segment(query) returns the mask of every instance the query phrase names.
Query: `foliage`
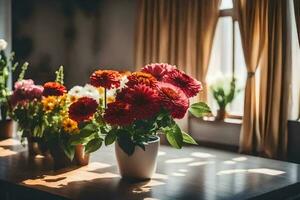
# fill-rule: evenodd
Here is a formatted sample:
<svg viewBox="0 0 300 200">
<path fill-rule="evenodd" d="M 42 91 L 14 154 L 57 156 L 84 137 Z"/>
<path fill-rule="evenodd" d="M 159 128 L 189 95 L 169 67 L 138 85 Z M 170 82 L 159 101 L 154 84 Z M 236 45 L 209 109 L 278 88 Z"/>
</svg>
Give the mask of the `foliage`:
<svg viewBox="0 0 300 200">
<path fill-rule="evenodd" d="M 236 78 L 232 77 L 231 80 L 222 80 L 216 83 L 211 85 L 210 87 L 212 91 L 214 99 L 215 99 L 220 109 L 225 109 L 228 104 L 232 102 L 236 95 L 238 93 L 242 90 L 238 89 L 236 89 Z M 229 86 L 229 87 L 227 86 L 228 84 Z"/>
</svg>

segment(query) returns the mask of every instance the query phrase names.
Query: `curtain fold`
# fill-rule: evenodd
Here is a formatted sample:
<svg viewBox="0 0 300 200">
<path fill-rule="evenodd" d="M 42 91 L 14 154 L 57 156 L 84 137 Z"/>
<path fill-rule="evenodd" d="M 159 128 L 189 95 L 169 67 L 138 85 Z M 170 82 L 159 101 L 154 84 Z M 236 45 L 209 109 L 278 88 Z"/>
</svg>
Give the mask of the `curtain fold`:
<svg viewBox="0 0 300 200">
<path fill-rule="evenodd" d="M 298 42 L 300 46 L 300 0 L 294 0 L 294 10 L 296 23 L 298 36 Z"/>
<path fill-rule="evenodd" d="M 220 0 L 139 0 L 136 44 L 135 64 L 139 68 L 149 63 L 158 62 L 165 62 L 176 65 L 189 74 L 195 77 L 205 85 L 205 79 L 208 69 L 208 65 L 212 46 L 213 38 L 219 14 L 219 6 Z M 206 97 L 205 92 L 202 92 L 202 98 Z"/>
<path fill-rule="evenodd" d="M 248 70 L 248 78 L 246 87 L 244 115 L 241 135 L 240 150 L 245 153 L 258 153 L 261 155 L 273 158 L 285 158 L 287 145 L 287 125 L 288 109 L 289 89 L 291 77 L 291 65 L 290 26 L 288 8 L 288 1 L 282 0 L 251 1 L 243 0 L 238 0 L 239 12 L 241 17 L 239 20 L 241 27 L 242 38 L 244 46 L 245 58 Z M 258 66 L 260 69 L 260 76 L 256 77 L 255 73 Z M 255 85 L 258 81 L 259 85 Z M 257 92 L 254 88 L 258 88 Z M 256 37 L 256 40 L 251 38 Z M 260 79 L 255 81 L 255 78 Z"/>
<path fill-rule="evenodd" d="M 242 128 L 240 139 L 240 151 L 246 153 L 252 153 L 256 152 L 261 140 L 258 119 L 257 97 L 256 84 L 256 73 L 262 53 L 264 45 L 265 40 L 266 26 L 266 17 L 267 1 L 255 0 L 250 1 L 248 0 L 237 0 L 235 6 L 237 18 L 240 26 L 241 36 L 244 55 L 248 73 L 245 90 L 244 112 Z"/>
</svg>

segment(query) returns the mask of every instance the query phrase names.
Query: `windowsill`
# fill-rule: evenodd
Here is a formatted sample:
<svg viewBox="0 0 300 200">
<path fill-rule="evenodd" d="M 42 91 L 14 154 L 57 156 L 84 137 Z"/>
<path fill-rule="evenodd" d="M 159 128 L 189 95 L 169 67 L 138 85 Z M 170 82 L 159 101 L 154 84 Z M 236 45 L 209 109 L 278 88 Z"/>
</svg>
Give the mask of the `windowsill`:
<svg viewBox="0 0 300 200">
<path fill-rule="evenodd" d="M 209 122 L 216 123 L 225 122 L 223 123 L 236 124 L 242 124 L 242 119 L 234 118 L 229 117 L 224 119 L 225 120 L 217 121 L 216 121 L 214 116 L 210 117 L 197 118 L 191 115 L 190 116 L 190 117 L 204 121 Z"/>
</svg>

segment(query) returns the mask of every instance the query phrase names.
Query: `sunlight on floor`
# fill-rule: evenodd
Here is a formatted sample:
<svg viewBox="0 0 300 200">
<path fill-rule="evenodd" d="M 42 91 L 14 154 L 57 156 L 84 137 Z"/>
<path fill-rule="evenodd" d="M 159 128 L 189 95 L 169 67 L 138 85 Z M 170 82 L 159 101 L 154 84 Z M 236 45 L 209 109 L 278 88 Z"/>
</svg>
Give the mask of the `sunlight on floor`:
<svg viewBox="0 0 300 200">
<path fill-rule="evenodd" d="M 152 176 L 152 179 L 161 179 L 165 180 L 168 179 L 168 175 L 156 173 Z"/>
<path fill-rule="evenodd" d="M 0 157 L 4 157 L 14 155 L 18 153 L 18 152 L 13 151 L 8 149 L 3 149 L 5 148 L 0 147 Z"/>
<path fill-rule="evenodd" d="M 190 162 L 194 160 L 194 158 L 187 157 L 185 158 L 171 159 L 165 161 L 165 163 L 185 163 Z"/>
<path fill-rule="evenodd" d="M 132 191 L 132 192 L 137 194 L 150 192 L 152 188 L 153 187 L 166 184 L 166 183 L 154 180 L 150 180 L 148 183 L 142 186 L 134 188 Z"/>
<path fill-rule="evenodd" d="M 180 169 L 177 171 L 181 172 L 185 172 L 184 173 L 189 171 L 186 169 Z"/>
<path fill-rule="evenodd" d="M 265 168 L 258 168 L 256 169 L 237 169 L 227 170 L 223 170 L 217 173 L 217 175 L 226 175 L 240 173 L 256 173 L 268 175 L 275 176 L 280 175 L 286 173 L 286 172 L 278 170 L 271 169 Z"/>
<path fill-rule="evenodd" d="M 158 156 L 162 156 L 166 155 L 166 152 L 158 151 Z"/>
<path fill-rule="evenodd" d="M 227 160 L 222 163 L 226 164 L 230 164 L 228 165 L 236 164 L 236 162 L 231 160 Z"/>
<path fill-rule="evenodd" d="M 234 161 L 239 161 L 237 162 L 249 160 L 245 157 L 239 157 L 231 159 Z"/>
<path fill-rule="evenodd" d="M 21 144 L 19 140 L 14 139 L 10 138 L 12 139 L 8 139 L 1 141 L 0 142 L 0 146 L 3 147 L 12 146 L 16 146 Z"/>
<path fill-rule="evenodd" d="M 111 173 L 110 172 L 100 173 L 90 172 L 93 170 L 104 168 L 110 166 L 109 164 L 103 163 L 93 162 L 95 163 L 92 163 L 87 166 L 68 172 L 57 175 L 45 175 L 44 177 L 36 179 L 29 179 L 22 182 L 23 184 L 28 185 L 42 185 L 47 187 L 56 188 L 60 188 L 65 186 L 72 182 L 81 181 L 90 181 L 96 179 L 103 179 L 121 177 L 117 174 Z"/>
<path fill-rule="evenodd" d="M 180 177 L 187 176 L 183 173 L 174 172 L 170 175 Z"/>
<path fill-rule="evenodd" d="M 212 164 L 215 162 L 213 161 L 202 161 L 198 162 L 193 162 L 188 164 L 188 166 L 192 166 L 192 167 L 196 166 L 200 166 L 208 164 Z"/>
<path fill-rule="evenodd" d="M 192 156 L 200 158 L 213 158 L 217 156 L 208 153 L 198 152 L 194 152 L 190 154 L 192 155 Z"/>
</svg>

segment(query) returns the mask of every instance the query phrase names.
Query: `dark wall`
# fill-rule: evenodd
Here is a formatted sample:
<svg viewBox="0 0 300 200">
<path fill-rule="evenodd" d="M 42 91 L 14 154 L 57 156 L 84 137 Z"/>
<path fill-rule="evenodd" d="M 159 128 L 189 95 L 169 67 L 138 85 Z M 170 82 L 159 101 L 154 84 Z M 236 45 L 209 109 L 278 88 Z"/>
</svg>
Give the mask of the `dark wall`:
<svg viewBox="0 0 300 200">
<path fill-rule="evenodd" d="M 13 29 L 13 49 L 18 56 L 19 60 L 30 62 L 31 65 L 28 71 L 27 77 L 31 77 L 39 83 L 54 79 L 54 71 L 61 65 L 65 65 L 66 82 L 68 86 L 79 84 L 84 84 L 88 79 L 90 73 L 99 66 L 121 70 L 130 70 L 134 69 L 134 42 L 137 0 L 53 0 L 49 1 L 31 0 L 25 0 L 21 1 L 13 1 L 12 7 Z"/>
</svg>

